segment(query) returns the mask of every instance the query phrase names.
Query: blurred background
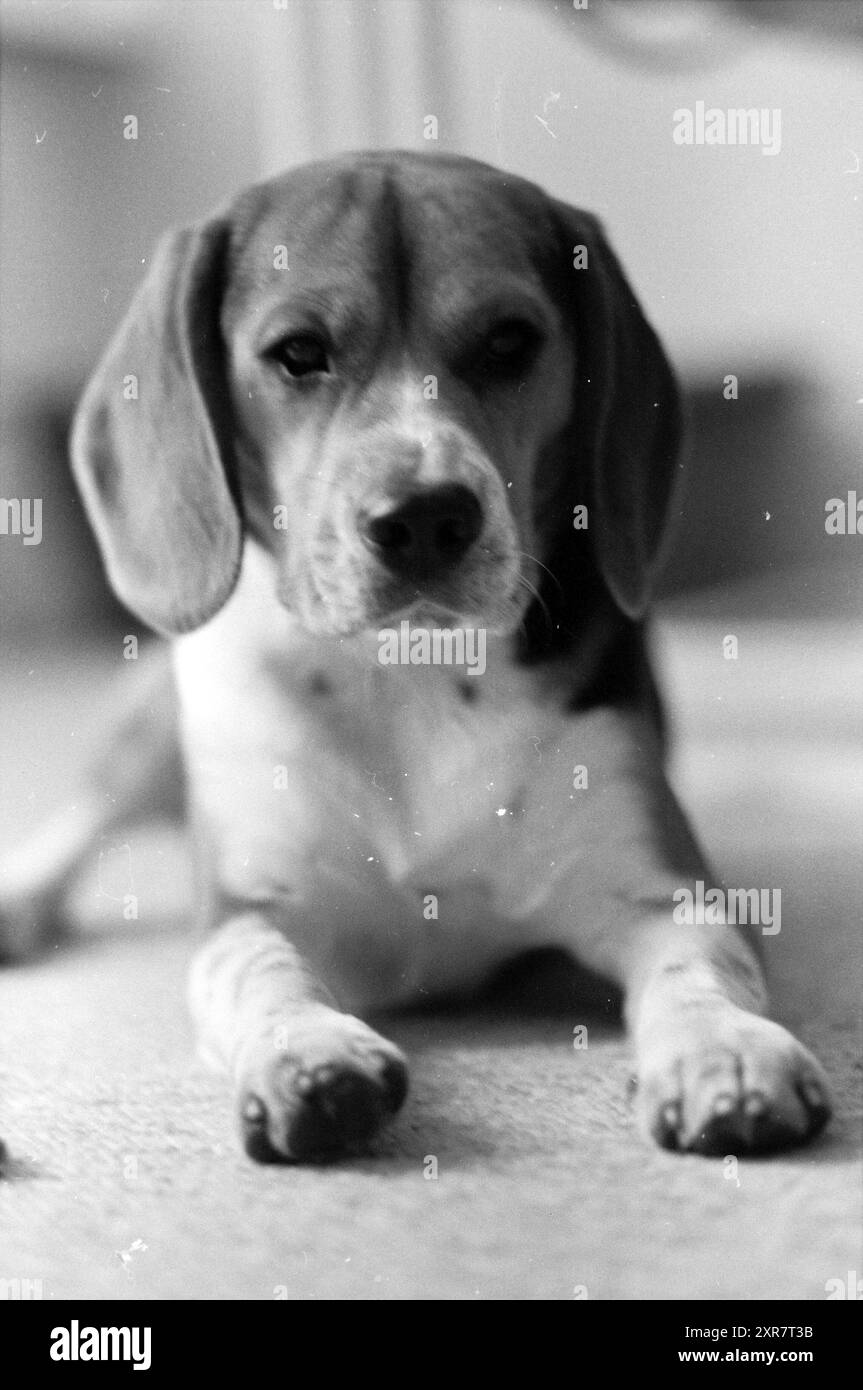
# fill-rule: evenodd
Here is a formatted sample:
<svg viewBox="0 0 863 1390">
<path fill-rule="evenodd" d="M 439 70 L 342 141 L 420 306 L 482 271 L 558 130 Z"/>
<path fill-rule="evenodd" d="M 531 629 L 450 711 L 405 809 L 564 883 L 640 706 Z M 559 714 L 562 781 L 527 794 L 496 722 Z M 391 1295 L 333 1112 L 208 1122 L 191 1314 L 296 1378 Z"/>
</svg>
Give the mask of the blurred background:
<svg viewBox="0 0 863 1390">
<path fill-rule="evenodd" d="M 771 571 L 784 594 L 810 604 L 846 583 L 861 542 L 824 532 L 825 502 L 858 484 L 863 398 L 863 250 L 860 158 L 863 153 L 863 17 L 857 0 L 739 0 L 322 0 L 3 0 L 0 144 L 0 344 L 2 496 L 43 499 L 43 543 L 0 540 L 2 620 L 6 638 L 98 626 L 110 603 L 67 475 L 65 441 L 72 403 L 142 275 L 156 238 L 166 226 L 202 215 L 244 184 L 305 160 L 347 148 L 394 146 L 461 152 L 505 166 L 600 214 L 688 389 L 693 426 L 688 482 L 666 578 L 665 593 Z M 753 146 L 680 146 L 672 141 L 674 111 L 706 107 L 781 110 L 781 149 L 772 157 Z M 723 395 L 727 375 L 737 377 L 737 400 Z M 137 139 L 124 138 L 129 115 L 137 119 Z"/>
<path fill-rule="evenodd" d="M 863 416 L 863 6 L 855 0 L 167 0 L 1 0 L 0 74 L 0 499 L 42 499 L 42 543 L 0 533 L 0 888 L 14 876 L 22 838 L 50 812 L 75 813 L 77 780 L 135 663 L 123 661 L 123 635 L 145 635 L 112 601 L 70 480 L 65 443 L 74 402 L 166 227 L 204 215 L 242 185 L 318 155 L 384 145 L 464 153 L 503 166 L 599 214 L 682 379 L 692 420 L 688 460 L 653 635 L 675 739 L 671 776 L 724 882 L 782 891 L 782 932 L 765 943 L 776 1008 L 820 1055 L 836 1088 L 839 1116 L 819 1150 L 747 1168 L 741 1185 L 717 1181 L 716 1167 L 645 1152 L 629 1131 L 627 1048 L 603 1023 L 574 1078 L 571 1015 L 521 1026 L 417 1020 L 394 1033 L 415 1056 L 414 1098 L 391 1150 L 373 1166 L 328 1175 L 252 1171 L 237 1152 L 222 1084 L 193 1072 L 181 988 L 193 894 L 182 844 L 142 832 L 99 847 L 80 882 L 79 916 L 96 938 L 0 976 L 0 1126 L 23 1181 L 0 1186 L 7 1274 L 43 1278 L 47 1296 L 269 1297 L 275 1284 L 303 1297 L 568 1297 L 576 1281 L 597 1297 L 818 1297 L 858 1259 L 860 1223 L 856 1125 L 863 792 L 863 534 L 826 532 L 826 503 L 863 492 L 860 439 Z M 781 112 L 781 147 L 675 144 L 675 111 L 704 107 Z M 445 1182 L 418 1184 L 420 1159 L 438 1153 Z M 123 919 L 126 894 L 137 896 L 139 921 Z M 527 1122 L 512 1098 L 531 1097 Z"/>
</svg>

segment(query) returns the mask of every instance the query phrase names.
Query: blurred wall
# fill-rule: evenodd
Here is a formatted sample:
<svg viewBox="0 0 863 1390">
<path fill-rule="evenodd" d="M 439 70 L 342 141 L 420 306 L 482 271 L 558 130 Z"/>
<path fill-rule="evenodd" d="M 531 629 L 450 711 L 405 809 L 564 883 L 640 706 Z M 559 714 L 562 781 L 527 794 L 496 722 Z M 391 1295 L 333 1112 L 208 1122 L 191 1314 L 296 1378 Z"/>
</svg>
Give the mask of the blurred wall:
<svg viewBox="0 0 863 1390">
<path fill-rule="evenodd" d="M 296 157 L 298 139 L 307 157 L 362 145 L 436 146 L 423 138 L 423 117 L 434 113 L 440 122 L 437 146 L 501 164 L 602 215 L 673 354 L 695 372 L 727 361 L 727 371 L 774 367 L 777 360 L 811 368 L 838 392 L 863 393 L 863 316 L 850 308 L 863 302 L 863 249 L 859 157 L 863 158 L 863 48 L 843 40 L 714 22 L 694 52 L 695 71 L 667 70 L 627 52 L 610 50 L 599 22 L 601 0 L 580 11 L 564 0 L 369 0 L 294 0 L 282 11 L 267 3 L 256 10 L 264 109 L 274 113 L 262 130 L 264 168 L 273 173 Z M 702 100 L 709 106 L 782 108 L 782 147 L 776 158 L 747 147 L 681 147 L 672 142 L 673 112 Z M 698 0 L 641 1 L 636 8 L 683 22 Z"/>
</svg>

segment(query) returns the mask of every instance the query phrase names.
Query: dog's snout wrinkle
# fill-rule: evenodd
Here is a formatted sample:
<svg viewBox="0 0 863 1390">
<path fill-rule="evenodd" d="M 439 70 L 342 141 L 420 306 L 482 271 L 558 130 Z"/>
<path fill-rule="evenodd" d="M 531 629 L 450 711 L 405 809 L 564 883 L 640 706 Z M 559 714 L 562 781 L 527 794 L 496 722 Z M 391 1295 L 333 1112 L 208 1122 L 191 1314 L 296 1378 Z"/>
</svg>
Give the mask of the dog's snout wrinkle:
<svg viewBox="0 0 863 1390">
<path fill-rule="evenodd" d="M 387 568 L 396 573 L 415 576 L 440 572 L 461 560 L 478 538 L 482 529 L 483 515 L 479 500 L 472 490 L 462 485 L 446 485 L 412 493 L 394 506 L 391 501 L 363 514 L 359 522 L 360 534 L 365 544 Z"/>
</svg>

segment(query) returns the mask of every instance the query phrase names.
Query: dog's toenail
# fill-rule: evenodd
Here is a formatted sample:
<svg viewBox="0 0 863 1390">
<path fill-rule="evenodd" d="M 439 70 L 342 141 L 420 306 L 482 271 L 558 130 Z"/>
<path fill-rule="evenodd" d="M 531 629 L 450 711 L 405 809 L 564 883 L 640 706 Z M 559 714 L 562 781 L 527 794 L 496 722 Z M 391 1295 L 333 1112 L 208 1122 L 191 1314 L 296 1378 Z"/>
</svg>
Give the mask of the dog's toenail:
<svg viewBox="0 0 863 1390">
<path fill-rule="evenodd" d="M 714 1115 L 720 1116 L 730 1114 L 735 1108 L 735 1100 L 731 1095 L 723 1094 L 716 1098 L 712 1108 Z"/>
<path fill-rule="evenodd" d="M 393 1113 L 399 1110 L 407 1096 L 408 1088 L 408 1076 L 407 1069 L 402 1060 L 381 1056 L 382 1066 L 382 1081 L 386 1091 L 388 1104 Z"/>
<path fill-rule="evenodd" d="M 243 1106 L 242 1115 L 243 1120 L 250 1124 L 260 1124 L 264 1122 L 266 1117 L 266 1109 L 259 1097 L 250 1094 L 247 1098 Z"/>
<path fill-rule="evenodd" d="M 767 1108 L 766 1098 L 760 1093 L 752 1093 L 746 1097 L 744 1104 L 744 1114 L 751 1116 L 758 1116 L 762 1115 L 766 1112 Z"/>
<path fill-rule="evenodd" d="M 661 1107 L 653 1132 L 655 1137 L 662 1147 L 672 1150 L 678 1150 L 680 1142 L 680 1134 L 682 1118 L 679 1102 L 668 1102 Z"/>
</svg>

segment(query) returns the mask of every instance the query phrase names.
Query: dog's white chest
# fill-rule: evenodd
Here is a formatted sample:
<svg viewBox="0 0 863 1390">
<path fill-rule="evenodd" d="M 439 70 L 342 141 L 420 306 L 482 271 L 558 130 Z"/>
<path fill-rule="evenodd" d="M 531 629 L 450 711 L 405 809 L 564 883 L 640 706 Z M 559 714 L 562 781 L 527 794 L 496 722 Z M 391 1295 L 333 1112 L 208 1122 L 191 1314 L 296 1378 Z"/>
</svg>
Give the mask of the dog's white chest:
<svg viewBox="0 0 863 1390">
<path fill-rule="evenodd" d="M 524 815 L 530 787 L 542 756 L 541 743 L 550 726 L 513 671 L 494 671 L 470 681 L 450 670 L 386 668 L 367 672 L 365 692 L 346 691 L 344 707 L 334 683 L 331 717 L 325 719 L 325 737 L 342 746 L 348 762 L 368 781 L 363 793 L 357 785 L 357 815 L 367 817 L 387 875 L 399 880 L 437 863 L 451 875 L 480 870 L 485 859 L 503 839 L 504 822 L 508 831 Z"/>
<path fill-rule="evenodd" d="M 218 619 L 175 643 L 175 659 L 192 793 L 225 888 L 239 897 L 287 894 L 344 896 L 356 913 L 362 899 L 448 890 L 504 916 L 523 917 L 537 909 L 558 880 L 617 815 L 607 791 L 617 776 L 614 731 L 607 728 L 608 715 L 574 720 L 564 709 L 565 699 L 544 697 L 532 672 L 511 663 L 490 637 L 486 671 L 473 677 L 457 667 L 382 665 L 375 638 L 344 641 L 306 636 L 276 603 L 263 599 L 261 586 L 243 585 Z M 579 789 L 577 769 L 590 767 L 591 789 Z"/>
</svg>

